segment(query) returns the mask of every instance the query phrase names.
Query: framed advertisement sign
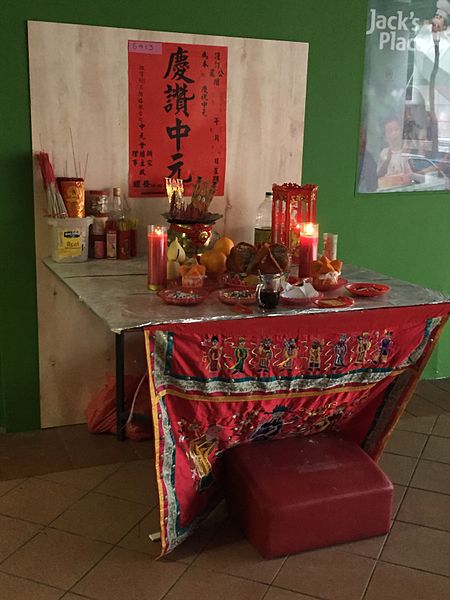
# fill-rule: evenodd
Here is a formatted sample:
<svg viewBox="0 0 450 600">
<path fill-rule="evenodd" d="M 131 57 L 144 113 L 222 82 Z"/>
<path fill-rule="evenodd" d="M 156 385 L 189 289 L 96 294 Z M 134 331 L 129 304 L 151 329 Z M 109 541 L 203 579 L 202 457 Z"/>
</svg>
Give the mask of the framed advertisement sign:
<svg viewBox="0 0 450 600">
<path fill-rule="evenodd" d="M 360 133 L 357 193 L 449 190 L 450 183 L 450 0 L 369 0 L 366 33 L 366 49 L 362 115 Z"/>
</svg>

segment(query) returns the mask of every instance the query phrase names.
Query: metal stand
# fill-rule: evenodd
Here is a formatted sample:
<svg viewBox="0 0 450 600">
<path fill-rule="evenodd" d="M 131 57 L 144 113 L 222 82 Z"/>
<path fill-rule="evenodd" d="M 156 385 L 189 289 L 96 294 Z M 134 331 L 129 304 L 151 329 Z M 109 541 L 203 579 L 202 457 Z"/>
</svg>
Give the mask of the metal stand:
<svg viewBox="0 0 450 600">
<path fill-rule="evenodd" d="M 116 434 L 117 440 L 122 441 L 125 439 L 125 427 L 127 415 L 125 413 L 124 381 L 124 333 L 115 334 L 115 351 L 116 373 Z"/>
</svg>

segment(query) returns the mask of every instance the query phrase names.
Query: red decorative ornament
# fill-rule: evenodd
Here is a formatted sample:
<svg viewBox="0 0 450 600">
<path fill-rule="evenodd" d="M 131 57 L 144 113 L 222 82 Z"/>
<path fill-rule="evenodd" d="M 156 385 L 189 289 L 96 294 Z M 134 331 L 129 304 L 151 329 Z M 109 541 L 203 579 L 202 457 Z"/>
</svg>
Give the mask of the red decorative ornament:
<svg viewBox="0 0 450 600">
<path fill-rule="evenodd" d="M 297 248 L 299 240 L 300 228 L 301 223 L 316 223 L 316 210 L 318 189 L 318 185 L 312 184 L 306 184 L 302 186 L 292 183 L 286 183 L 282 185 L 273 184 L 272 189 L 273 193 L 272 216 L 272 242 L 284 244 L 291 250 Z"/>
</svg>

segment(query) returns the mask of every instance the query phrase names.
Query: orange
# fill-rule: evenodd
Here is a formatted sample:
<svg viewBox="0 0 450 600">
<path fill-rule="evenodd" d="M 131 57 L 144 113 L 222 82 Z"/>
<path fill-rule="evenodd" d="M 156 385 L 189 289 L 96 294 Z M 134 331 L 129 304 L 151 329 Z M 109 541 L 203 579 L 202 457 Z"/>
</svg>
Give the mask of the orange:
<svg viewBox="0 0 450 600">
<path fill-rule="evenodd" d="M 215 244 L 214 245 L 213 250 L 216 250 L 223 253 L 224 254 L 228 257 L 231 251 L 231 250 L 234 246 L 234 241 L 229 238 L 224 236 L 224 237 L 219 238 Z"/>
<path fill-rule="evenodd" d="M 204 252 L 200 258 L 200 263 L 205 266 L 208 274 L 214 276 L 224 273 L 226 269 L 226 262 L 227 256 L 222 252 L 215 249 Z"/>
</svg>

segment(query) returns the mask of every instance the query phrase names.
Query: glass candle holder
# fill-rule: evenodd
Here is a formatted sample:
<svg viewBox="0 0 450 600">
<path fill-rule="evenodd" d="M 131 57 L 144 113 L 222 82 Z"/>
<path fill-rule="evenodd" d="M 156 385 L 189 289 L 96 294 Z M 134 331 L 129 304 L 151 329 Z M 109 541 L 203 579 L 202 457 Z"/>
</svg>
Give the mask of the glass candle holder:
<svg viewBox="0 0 450 600">
<path fill-rule="evenodd" d="M 165 287 L 167 279 L 167 227 L 156 225 L 148 225 L 147 232 L 147 246 L 148 268 L 148 275 L 147 282 L 149 290 L 156 291 Z"/>
<path fill-rule="evenodd" d="M 299 270 L 299 277 L 308 277 L 310 274 L 311 263 L 315 260 L 317 260 L 318 240 L 319 232 L 319 225 L 316 223 L 307 222 L 309 223 L 301 223 L 300 227 L 299 238 L 298 260 Z"/>
<path fill-rule="evenodd" d="M 333 260 L 337 259 L 337 248 L 338 234 L 327 233 L 323 233 L 323 245 L 322 254 L 328 258 L 329 260 Z"/>
</svg>

